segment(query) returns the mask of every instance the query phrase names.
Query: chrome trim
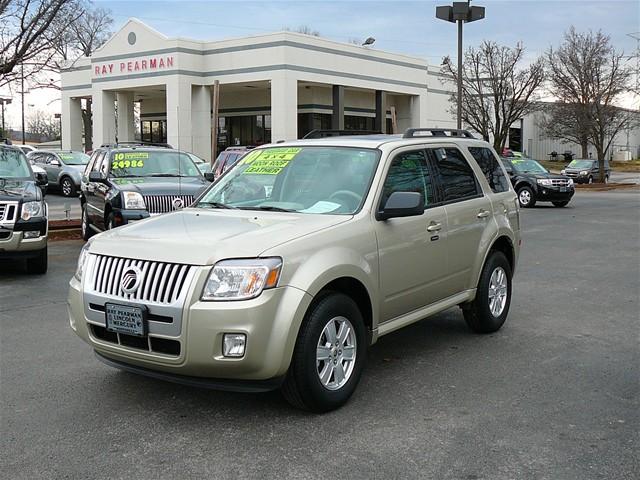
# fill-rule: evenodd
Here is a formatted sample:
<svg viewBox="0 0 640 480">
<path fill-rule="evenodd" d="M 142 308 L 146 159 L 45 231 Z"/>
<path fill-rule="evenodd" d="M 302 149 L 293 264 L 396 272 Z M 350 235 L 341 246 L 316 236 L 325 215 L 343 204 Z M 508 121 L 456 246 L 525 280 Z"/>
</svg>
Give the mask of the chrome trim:
<svg viewBox="0 0 640 480">
<path fill-rule="evenodd" d="M 2 201 L 0 204 L 0 225 L 7 227 L 14 225 L 18 217 L 18 212 L 19 202 L 15 201 Z"/>
<path fill-rule="evenodd" d="M 144 199 L 148 212 L 152 215 L 160 214 L 175 211 L 176 209 L 173 205 L 173 201 L 177 199 L 181 200 L 184 206 L 188 206 L 192 204 L 194 200 L 194 196 L 190 195 L 145 195 Z"/>
</svg>

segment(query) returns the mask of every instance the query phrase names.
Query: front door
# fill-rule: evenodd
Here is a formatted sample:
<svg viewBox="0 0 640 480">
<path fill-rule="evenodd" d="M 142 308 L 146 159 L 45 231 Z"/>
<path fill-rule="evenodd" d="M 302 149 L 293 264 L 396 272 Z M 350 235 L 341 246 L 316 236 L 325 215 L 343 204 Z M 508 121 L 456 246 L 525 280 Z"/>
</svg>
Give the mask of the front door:
<svg viewBox="0 0 640 480">
<path fill-rule="evenodd" d="M 444 207 L 432 205 L 435 201 L 431 175 L 424 150 L 412 147 L 398 151 L 390 163 L 378 202 L 379 208 L 383 206 L 391 193 L 399 191 L 420 192 L 425 202 L 425 212 L 420 216 L 401 218 L 394 218 L 384 221 L 374 220 L 379 252 L 381 304 L 381 323 L 392 319 L 435 302 L 447 294 L 442 287 L 447 275 L 447 244 L 446 215 Z"/>
</svg>

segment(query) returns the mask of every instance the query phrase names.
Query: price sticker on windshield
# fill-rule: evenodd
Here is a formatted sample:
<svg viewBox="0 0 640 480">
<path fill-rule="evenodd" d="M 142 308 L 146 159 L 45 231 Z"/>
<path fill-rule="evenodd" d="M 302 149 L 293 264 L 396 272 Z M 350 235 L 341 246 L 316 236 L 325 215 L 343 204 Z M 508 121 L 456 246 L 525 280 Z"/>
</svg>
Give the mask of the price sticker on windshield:
<svg viewBox="0 0 640 480">
<path fill-rule="evenodd" d="M 116 153 L 112 162 L 112 169 L 135 168 L 142 168 L 144 165 L 144 160 L 149 158 L 149 152 L 128 152 L 126 153 Z"/>
<path fill-rule="evenodd" d="M 243 163 L 250 163 L 250 167 L 245 170 L 242 174 L 278 175 L 301 150 L 301 148 L 270 148 L 258 152 L 253 156 Z"/>
</svg>

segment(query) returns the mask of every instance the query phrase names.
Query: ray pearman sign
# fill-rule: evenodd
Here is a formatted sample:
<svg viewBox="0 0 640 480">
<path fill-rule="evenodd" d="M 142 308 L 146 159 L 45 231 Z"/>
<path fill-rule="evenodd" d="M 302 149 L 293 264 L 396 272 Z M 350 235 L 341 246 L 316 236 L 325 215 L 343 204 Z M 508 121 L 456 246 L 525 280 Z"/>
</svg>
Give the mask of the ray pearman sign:
<svg viewBox="0 0 640 480">
<path fill-rule="evenodd" d="M 165 57 L 158 57 L 140 58 L 133 60 L 126 60 L 115 62 L 97 64 L 93 66 L 93 74 L 97 77 L 105 77 L 124 73 L 147 72 L 168 69 L 174 66 L 174 56 L 167 56 Z"/>
</svg>

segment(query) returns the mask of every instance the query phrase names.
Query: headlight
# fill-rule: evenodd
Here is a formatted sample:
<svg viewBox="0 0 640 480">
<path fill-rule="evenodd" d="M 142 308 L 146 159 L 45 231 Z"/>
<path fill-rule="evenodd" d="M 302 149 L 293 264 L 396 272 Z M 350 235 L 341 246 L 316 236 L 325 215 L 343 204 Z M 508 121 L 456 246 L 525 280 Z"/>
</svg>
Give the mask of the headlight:
<svg viewBox="0 0 640 480">
<path fill-rule="evenodd" d="M 86 243 L 83 247 L 80 253 L 77 264 L 76 270 L 74 276 L 78 281 L 82 281 L 83 272 L 86 261 L 88 257 L 90 243 Z"/>
<path fill-rule="evenodd" d="M 569 187 L 573 187 L 574 185 L 574 183 L 572 179 L 570 178 L 569 177 L 567 186 Z"/>
<path fill-rule="evenodd" d="M 124 205 L 125 209 L 146 209 L 146 205 L 144 199 L 140 193 L 134 192 L 123 192 L 124 196 Z"/>
<path fill-rule="evenodd" d="M 584 176 L 588 175 L 588 171 L 580 171 L 580 175 L 583 176 Z"/>
<path fill-rule="evenodd" d="M 282 265 L 282 258 L 268 258 L 228 260 L 219 262 L 214 266 L 205 285 L 202 295 L 202 300 L 214 301 L 235 300 L 244 300 L 254 298 L 260 295 L 263 290 L 276 287 L 277 285 Z"/>
<path fill-rule="evenodd" d="M 26 202 L 22 204 L 21 218 L 26 221 L 32 218 L 41 217 L 45 217 L 45 210 L 44 206 L 42 202 L 34 201 Z"/>
<path fill-rule="evenodd" d="M 537 183 L 540 185 L 547 186 L 551 186 L 552 184 L 552 180 L 550 179 L 537 179 Z"/>
</svg>

